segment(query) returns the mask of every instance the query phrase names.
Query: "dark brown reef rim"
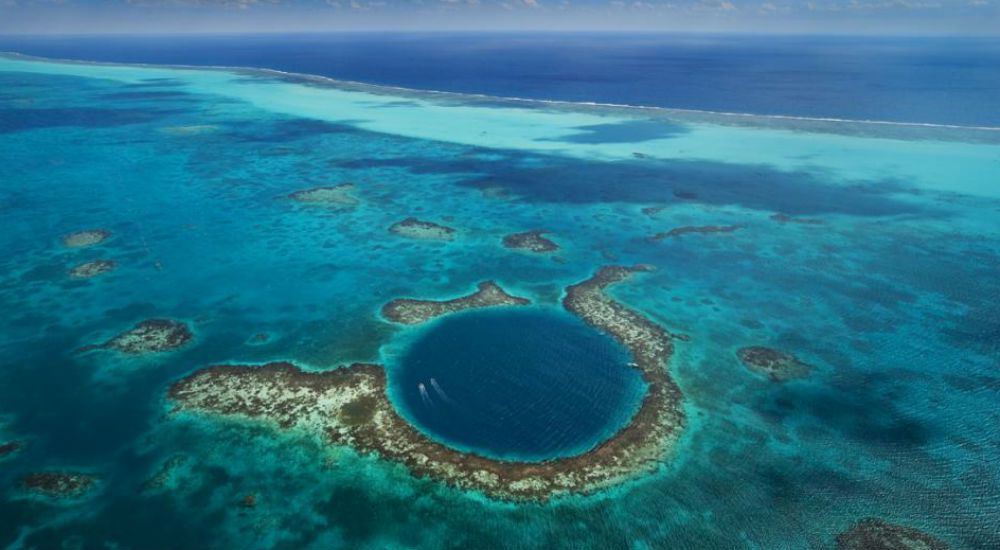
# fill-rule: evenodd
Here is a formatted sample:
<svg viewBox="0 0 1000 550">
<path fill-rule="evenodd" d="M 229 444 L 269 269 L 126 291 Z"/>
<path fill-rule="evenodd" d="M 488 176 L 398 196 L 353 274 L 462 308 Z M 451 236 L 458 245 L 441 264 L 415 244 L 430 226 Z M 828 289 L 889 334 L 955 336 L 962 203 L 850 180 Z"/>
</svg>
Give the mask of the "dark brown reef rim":
<svg viewBox="0 0 1000 550">
<path fill-rule="evenodd" d="M 503 461 L 457 451 L 428 438 L 401 417 L 387 397 L 385 369 L 377 365 L 357 364 L 325 372 L 306 372 L 289 363 L 281 362 L 258 366 L 222 365 L 204 368 L 175 383 L 168 392 L 176 410 L 263 419 L 283 429 L 299 429 L 322 436 L 331 444 L 346 445 L 363 454 L 373 453 L 387 460 L 404 464 L 413 475 L 428 477 L 462 489 L 480 491 L 493 498 L 515 500 L 541 500 L 567 493 L 592 493 L 655 470 L 668 459 L 684 425 L 681 392 L 668 373 L 667 364 L 673 352 L 672 334 L 605 294 L 605 288 L 649 267 L 605 267 L 591 278 L 567 288 L 564 307 L 596 329 L 608 333 L 627 348 L 647 385 L 647 392 L 631 422 L 613 436 L 584 454 L 541 462 Z"/>
<path fill-rule="evenodd" d="M 404 324 L 419 324 L 439 316 L 468 309 L 501 306 L 525 305 L 530 304 L 530 300 L 508 294 L 492 280 L 479 283 L 477 291 L 471 294 L 453 299 L 440 301 L 403 298 L 393 300 L 382 307 L 382 315 L 387 319 L 394 322 Z"/>
</svg>

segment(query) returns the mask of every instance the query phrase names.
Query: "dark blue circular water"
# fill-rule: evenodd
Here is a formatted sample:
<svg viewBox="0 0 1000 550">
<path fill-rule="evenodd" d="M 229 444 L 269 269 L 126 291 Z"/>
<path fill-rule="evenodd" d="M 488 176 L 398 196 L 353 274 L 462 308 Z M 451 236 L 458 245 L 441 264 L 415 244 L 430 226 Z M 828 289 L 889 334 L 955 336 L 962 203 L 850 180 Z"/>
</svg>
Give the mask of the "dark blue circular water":
<svg viewBox="0 0 1000 550">
<path fill-rule="evenodd" d="M 503 459 L 538 460 L 581 453 L 615 433 L 629 421 L 646 389 L 638 371 L 628 365 L 630 357 L 618 343 L 566 313 L 557 310 L 549 311 L 507 309 L 464 313 L 444 318 L 417 338 L 390 372 L 391 395 L 414 425 L 436 439 L 457 448 Z"/>
</svg>

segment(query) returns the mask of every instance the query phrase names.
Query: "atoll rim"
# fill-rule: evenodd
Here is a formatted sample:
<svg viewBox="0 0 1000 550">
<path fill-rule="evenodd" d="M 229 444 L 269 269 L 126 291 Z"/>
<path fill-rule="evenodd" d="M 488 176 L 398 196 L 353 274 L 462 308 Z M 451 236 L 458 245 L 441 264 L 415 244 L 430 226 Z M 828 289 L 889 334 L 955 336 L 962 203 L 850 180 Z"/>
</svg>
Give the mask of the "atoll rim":
<svg viewBox="0 0 1000 550">
<path fill-rule="evenodd" d="M 520 306 L 529 304 L 531 300 L 509 294 L 493 281 L 485 281 L 479 284 L 476 291 L 468 295 L 446 300 L 426 300 L 407 298 L 396 298 L 382 307 L 382 316 L 393 322 L 404 324 L 419 324 L 439 316 L 464 310 L 500 306 Z"/>
<path fill-rule="evenodd" d="M 646 386 L 638 408 L 627 425 L 582 454 L 536 462 L 499 460 L 453 449 L 431 439 L 413 427 L 396 410 L 387 395 L 386 373 L 380 365 L 358 364 L 324 372 L 308 373 L 289 363 L 273 363 L 262 366 L 213 366 L 196 372 L 174 384 L 168 392 L 177 410 L 262 419 L 281 429 L 301 429 L 322 436 L 331 444 L 348 446 L 362 453 L 373 453 L 385 459 L 403 464 L 415 475 L 437 479 L 455 487 L 479 491 L 498 499 L 545 500 L 557 495 L 594 492 L 654 471 L 668 459 L 684 425 L 680 392 L 667 371 L 672 349 L 672 334 L 603 293 L 606 287 L 628 279 L 633 273 L 650 270 L 648 266 L 602 268 L 592 278 L 567 288 L 564 308 L 590 326 L 611 336 L 633 357 L 629 367 L 637 370 Z"/>
</svg>

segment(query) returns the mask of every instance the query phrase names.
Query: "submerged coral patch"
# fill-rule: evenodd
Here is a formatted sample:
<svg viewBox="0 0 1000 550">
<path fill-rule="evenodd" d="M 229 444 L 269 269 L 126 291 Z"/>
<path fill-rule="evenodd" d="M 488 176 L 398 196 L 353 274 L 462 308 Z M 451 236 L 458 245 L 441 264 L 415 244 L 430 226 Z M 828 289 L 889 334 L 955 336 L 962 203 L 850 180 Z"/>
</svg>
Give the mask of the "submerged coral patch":
<svg viewBox="0 0 1000 550">
<path fill-rule="evenodd" d="M 444 301 L 424 300 L 405 298 L 395 299 L 383 306 L 382 315 L 388 320 L 403 324 L 418 324 L 445 314 L 464 310 L 496 306 L 526 305 L 530 303 L 528 299 L 511 295 L 506 292 L 493 281 L 486 281 L 479 284 L 477 291 L 469 295 Z"/>
<path fill-rule="evenodd" d="M 634 367 L 639 370 L 648 388 L 637 413 L 625 427 L 584 454 L 538 462 L 502 461 L 452 449 L 423 435 L 399 415 L 386 395 L 386 371 L 378 365 L 357 364 L 325 372 L 306 372 L 288 363 L 273 363 L 262 366 L 216 366 L 202 369 L 175 383 L 168 392 L 177 410 L 257 418 L 285 429 L 299 429 L 324 436 L 330 444 L 347 445 L 362 453 L 374 453 L 384 459 L 405 464 L 414 475 L 431 477 L 459 488 L 477 490 L 495 498 L 542 500 L 565 493 L 587 493 L 614 485 L 656 469 L 668 458 L 684 424 L 680 391 L 666 371 L 672 350 L 672 334 L 603 293 L 605 288 L 647 268 L 606 267 L 592 278 L 568 288 L 563 307 L 591 326 L 610 335 L 631 353 Z"/>
<path fill-rule="evenodd" d="M 115 261 L 100 259 L 83 263 L 72 268 L 68 275 L 73 278 L 90 278 L 105 273 L 109 272 L 115 269 L 116 265 Z"/>
<path fill-rule="evenodd" d="M 413 217 L 409 217 L 390 226 L 389 231 L 395 234 L 409 238 L 429 240 L 453 240 L 457 232 L 455 229 L 432 222 L 419 220 Z"/>
<path fill-rule="evenodd" d="M 820 225 L 824 223 L 823 220 L 814 218 L 798 217 L 792 216 L 782 213 L 777 213 L 770 216 L 771 220 L 781 223 L 793 223 L 807 225 Z"/>
<path fill-rule="evenodd" d="M 920 530 L 891 523 L 875 518 L 869 518 L 859 522 L 846 531 L 838 535 L 836 539 L 838 550 L 949 550 L 949 545 L 937 538 Z"/>
<path fill-rule="evenodd" d="M 19 441 L 7 441 L 9 442 L 0 443 L 0 460 L 13 455 L 19 451 L 24 447 L 24 443 Z"/>
<path fill-rule="evenodd" d="M 736 225 L 727 225 L 723 226 L 713 225 L 707 226 L 686 226 L 674 228 L 665 232 L 658 233 L 650 237 L 650 240 L 657 241 L 668 238 L 677 237 L 688 234 L 695 233 L 728 233 L 733 232 L 742 228 L 742 226 Z"/>
<path fill-rule="evenodd" d="M 116 336 L 103 344 L 87 346 L 78 350 L 82 352 L 97 349 L 112 349 L 123 353 L 136 355 L 149 353 L 170 351 L 182 347 L 193 339 L 193 334 L 187 325 L 183 322 L 167 319 L 150 319 L 141 322 L 131 329 Z"/>
<path fill-rule="evenodd" d="M 273 337 L 269 333 L 263 332 L 253 334 L 247 341 L 247 345 L 263 345 L 269 343 Z"/>
<path fill-rule="evenodd" d="M 537 253 L 551 252 L 559 249 L 558 244 L 548 238 L 544 237 L 545 231 L 537 230 L 506 235 L 503 239 L 503 245 L 507 248 L 524 250 Z"/>
<path fill-rule="evenodd" d="M 79 248 L 93 246 L 101 243 L 111 237 L 111 232 L 103 229 L 94 229 L 75 232 L 63 236 L 62 239 L 64 245 L 71 248 Z"/>
<path fill-rule="evenodd" d="M 764 375 L 773 381 L 780 382 L 808 376 L 813 369 L 810 365 L 799 360 L 792 354 L 764 346 L 751 346 L 738 349 L 737 354 L 742 363 L 751 370 Z"/>
<path fill-rule="evenodd" d="M 163 463 L 157 471 L 142 484 L 142 490 L 145 492 L 150 492 L 162 489 L 172 483 L 178 469 L 184 465 L 188 460 L 187 455 L 182 454 L 178 454 L 172 456 L 165 461 Z"/>
<path fill-rule="evenodd" d="M 318 187 L 297 191 L 288 195 L 289 199 L 302 203 L 345 208 L 356 206 L 360 201 L 350 193 L 354 190 L 354 184 L 350 183 L 344 183 L 334 186 Z"/>
<path fill-rule="evenodd" d="M 97 477 L 89 474 L 74 472 L 36 472 L 28 474 L 21 478 L 20 485 L 25 489 L 34 493 L 53 498 L 72 498 L 79 497 L 90 491 L 97 482 Z"/>
</svg>

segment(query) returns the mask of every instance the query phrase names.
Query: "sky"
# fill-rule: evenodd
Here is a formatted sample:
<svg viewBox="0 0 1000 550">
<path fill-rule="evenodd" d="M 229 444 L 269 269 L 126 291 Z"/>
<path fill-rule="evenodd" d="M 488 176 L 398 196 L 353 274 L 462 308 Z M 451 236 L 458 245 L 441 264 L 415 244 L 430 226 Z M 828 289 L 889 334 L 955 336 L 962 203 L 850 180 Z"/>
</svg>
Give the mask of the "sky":
<svg viewBox="0 0 1000 550">
<path fill-rule="evenodd" d="M 543 30 L 563 31 L 596 30 L 857 34 L 1000 35 L 1000 0 L 0 0 L 0 34 L 216 33 L 309 31 L 434 30 Z"/>
</svg>

